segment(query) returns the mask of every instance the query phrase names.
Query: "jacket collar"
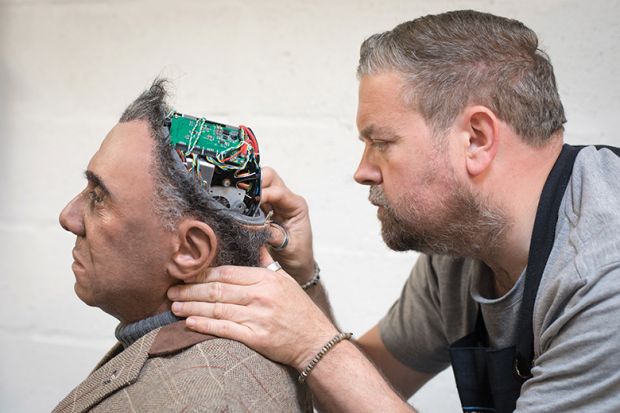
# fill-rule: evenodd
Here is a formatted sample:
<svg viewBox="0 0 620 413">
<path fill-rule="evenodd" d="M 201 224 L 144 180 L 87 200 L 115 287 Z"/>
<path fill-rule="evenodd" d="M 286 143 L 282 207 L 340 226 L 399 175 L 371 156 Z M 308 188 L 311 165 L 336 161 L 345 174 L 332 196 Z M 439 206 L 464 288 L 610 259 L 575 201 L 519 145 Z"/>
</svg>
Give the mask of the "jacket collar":
<svg viewBox="0 0 620 413">
<path fill-rule="evenodd" d="M 190 347 L 201 342 L 215 338 L 214 336 L 198 333 L 187 328 L 184 320 L 182 320 L 165 326 L 160 329 L 148 352 L 149 357 L 156 357 L 175 353 Z"/>
</svg>

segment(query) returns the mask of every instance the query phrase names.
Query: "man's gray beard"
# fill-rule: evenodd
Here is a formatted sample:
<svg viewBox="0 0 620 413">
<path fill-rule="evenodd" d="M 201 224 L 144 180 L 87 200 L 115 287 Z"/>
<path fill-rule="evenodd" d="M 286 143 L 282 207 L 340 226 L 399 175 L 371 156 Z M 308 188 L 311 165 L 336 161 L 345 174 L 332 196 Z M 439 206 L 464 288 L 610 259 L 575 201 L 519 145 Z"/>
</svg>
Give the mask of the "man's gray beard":
<svg viewBox="0 0 620 413">
<path fill-rule="evenodd" d="M 373 204 L 384 207 L 377 212 L 382 225 L 382 237 L 387 246 L 396 251 L 413 250 L 428 254 L 436 254 L 478 258 L 500 247 L 509 224 L 505 214 L 500 208 L 491 208 L 488 203 L 478 199 L 474 194 L 453 180 L 448 193 L 439 207 L 427 212 L 422 210 L 413 202 L 399 206 L 400 216 L 388 203 L 381 187 L 373 185 L 370 189 L 369 199 Z"/>
</svg>

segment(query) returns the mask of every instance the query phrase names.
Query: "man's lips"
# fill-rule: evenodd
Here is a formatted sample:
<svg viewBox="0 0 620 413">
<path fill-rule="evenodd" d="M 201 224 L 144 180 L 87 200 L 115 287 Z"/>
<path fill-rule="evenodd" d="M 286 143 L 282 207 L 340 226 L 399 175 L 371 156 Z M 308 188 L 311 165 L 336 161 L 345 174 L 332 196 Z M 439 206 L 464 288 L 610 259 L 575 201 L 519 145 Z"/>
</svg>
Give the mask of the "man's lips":
<svg viewBox="0 0 620 413">
<path fill-rule="evenodd" d="M 376 202 L 378 201 L 371 199 L 373 198 L 369 198 L 369 202 L 374 206 L 380 208 L 386 207 L 385 206 L 385 204 L 381 202 Z"/>
<path fill-rule="evenodd" d="M 376 199 L 377 198 L 375 195 L 374 197 L 372 193 L 370 195 L 369 193 L 368 199 L 371 204 L 376 207 L 382 207 L 384 206 L 383 203 Z"/>
<path fill-rule="evenodd" d="M 378 187 L 372 186 L 369 191 L 368 198 L 369 201 L 373 206 L 381 208 L 386 206 L 387 201 L 381 189 Z"/>
<path fill-rule="evenodd" d="M 75 262 L 80 263 L 80 261 L 78 257 L 77 258 L 77 254 L 75 248 L 72 251 L 72 256 Z"/>
<path fill-rule="evenodd" d="M 84 266 L 83 265 L 78 257 L 75 249 L 73 249 L 72 252 L 72 256 L 74 260 L 73 264 L 72 265 L 72 269 L 75 274 L 76 270 L 84 270 Z"/>
</svg>

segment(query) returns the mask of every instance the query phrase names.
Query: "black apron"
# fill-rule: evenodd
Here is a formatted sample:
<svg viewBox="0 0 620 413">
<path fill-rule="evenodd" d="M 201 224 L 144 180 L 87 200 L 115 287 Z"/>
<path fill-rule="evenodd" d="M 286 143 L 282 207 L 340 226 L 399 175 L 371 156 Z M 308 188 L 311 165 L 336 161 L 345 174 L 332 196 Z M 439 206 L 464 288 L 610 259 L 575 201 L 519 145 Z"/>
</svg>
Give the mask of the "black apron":
<svg viewBox="0 0 620 413">
<path fill-rule="evenodd" d="M 522 384 L 529 378 L 533 360 L 533 322 L 532 318 L 535 299 L 545 266 L 553 246 L 559 208 L 571 175 L 574 162 L 579 150 L 583 148 L 564 145 L 544 185 L 537 210 L 528 258 L 523 295 L 517 326 L 516 345 L 507 348 L 495 349 L 488 347 L 488 337 L 481 312 L 479 308 L 475 329 L 472 333 L 452 343 L 449 350 L 457 387 L 463 410 L 468 413 L 483 412 L 507 413 L 515 410 Z"/>
</svg>

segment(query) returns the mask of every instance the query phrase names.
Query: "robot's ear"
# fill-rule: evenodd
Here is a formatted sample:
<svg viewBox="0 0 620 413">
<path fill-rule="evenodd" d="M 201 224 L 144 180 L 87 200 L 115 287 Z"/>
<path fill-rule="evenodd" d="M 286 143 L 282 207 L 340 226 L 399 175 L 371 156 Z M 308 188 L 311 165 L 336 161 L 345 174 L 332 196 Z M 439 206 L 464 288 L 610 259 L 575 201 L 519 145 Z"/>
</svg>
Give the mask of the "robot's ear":
<svg viewBox="0 0 620 413">
<path fill-rule="evenodd" d="M 202 221 L 190 218 L 182 220 L 178 225 L 176 230 L 178 237 L 175 250 L 167 267 L 168 272 L 171 276 L 180 280 L 187 280 L 197 276 L 206 270 L 209 266 L 213 264 L 217 253 L 217 247 L 218 243 L 216 235 L 210 226 Z"/>
<path fill-rule="evenodd" d="M 259 208 L 261 189 L 261 175 L 258 143 L 251 129 L 244 126 L 236 127 L 173 112 L 166 119 L 165 124 L 170 140 L 170 144 L 187 170 L 200 180 L 202 187 L 233 217 L 245 223 L 249 220 L 256 224 L 264 223 L 264 219 L 259 223 L 262 215 Z"/>
</svg>

